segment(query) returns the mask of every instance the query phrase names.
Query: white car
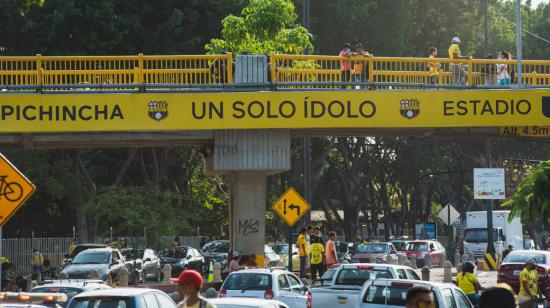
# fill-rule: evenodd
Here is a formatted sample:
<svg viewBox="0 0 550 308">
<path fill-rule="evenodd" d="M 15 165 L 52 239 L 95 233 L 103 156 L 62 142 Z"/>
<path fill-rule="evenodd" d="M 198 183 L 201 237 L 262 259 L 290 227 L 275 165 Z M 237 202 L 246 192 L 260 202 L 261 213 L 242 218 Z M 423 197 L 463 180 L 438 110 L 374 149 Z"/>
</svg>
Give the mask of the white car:
<svg viewBox="0 0 550 308">
<path fill-rule="evenodd" d="M 362 289 L 358 303 L 354 308 L 390 308 L 405 307 L 407 291 L 413 287 L 421 286 L 426 288 L 432 290 L 435 302 L 435 307 L 444 308 L 473 308 L 473 306 L 467 297 L 458 287 L 453 284 L 436 283 L 427 281 L 392 279 L 377 279 L 366 282 Z"/>
<path fill-rule="evenodd" d="M 253 298 L 218 298 L 216 299 L 208 299 L 209 302 L 213 304 L 218 308 L 289 308 L 289 306 L 282 302 L 274 300 L 261 299 Z"/>
<path fill-rule="evenodd" d="M 304 285 L 298 277 L 289 271 L 277 269 L 265 268 L 260 268 L 256 269 L 247 269 L 234 272 L 228 275 L 221 288 L 219 293 L 219 297 L 248 297 L 278 300 L 284 303 L 290 307 L 302 308 L 311 307 L 311 293 L 308 287 Z"/>
</svg>

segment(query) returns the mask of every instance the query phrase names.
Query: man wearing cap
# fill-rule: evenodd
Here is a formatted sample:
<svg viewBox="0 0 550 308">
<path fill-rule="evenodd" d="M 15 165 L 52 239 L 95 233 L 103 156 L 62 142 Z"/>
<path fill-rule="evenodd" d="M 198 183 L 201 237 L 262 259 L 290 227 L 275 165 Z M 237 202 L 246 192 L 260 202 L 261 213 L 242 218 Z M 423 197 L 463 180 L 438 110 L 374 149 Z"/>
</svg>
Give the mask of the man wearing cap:
<svg viewBox="0 0 550 308">
<path fill-rule="evenodd" d="M 171 281 L 178 283 L 178 291 L 181 301 L 177 304 L 176 308 L 216 308 L 216 306 L 210 303 L 204 298 L 200 296 L 200 291 L 202 287 L 203 283 L 203 279 L 200 273 L 194 270 L 185 270 L 176 278 L 171 278 Z"/>
<path fill-rule="evenodd" d="M 518 295 L 518 299 L 521 307 L 537 307 L 538 289 L 538 273 L 536 269 L 536 261 L 533 259 L 528 259 L 526 262 L 525 268 L 521 271 L 520 276 L 520 290 Z"/>
<path fill-rule="evenodd" d="M 452 74 L 452 84 L 460 84 L 464 85 L 466 80 L 467 72 L 462 63 L 451 63 L 450 66 Z M 471 59 L 471 56 L 462 56 L 459 46 L 462 43 L 458 37 L 452 37 L 452 44 L 448 50 L 450 60 L 451 59 Z"/>
</svg>

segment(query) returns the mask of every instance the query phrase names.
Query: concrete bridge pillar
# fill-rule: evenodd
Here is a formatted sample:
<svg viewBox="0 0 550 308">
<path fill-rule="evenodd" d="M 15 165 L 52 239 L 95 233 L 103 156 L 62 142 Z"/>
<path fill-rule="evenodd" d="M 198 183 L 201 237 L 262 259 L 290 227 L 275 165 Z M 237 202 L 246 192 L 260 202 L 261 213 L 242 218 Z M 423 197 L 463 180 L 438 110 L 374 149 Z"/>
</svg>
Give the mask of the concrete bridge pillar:
<svg viewBox="0 0 550 308">
<path fill-rule="evenodd" d="M 290 130 L 261 130 L 227 130 L 215 132 L 213 153 L 205 158 L 205 174 L 210 175 L 225 175 L 229 179 L 230 191 L 229 209 L 230 239 L 231 250 L 238 250 L 244 258 L 248 258 L 252 254 L 256 255 L 256 263 L 260 266 L 264 265 L 265 221 L 267 204 L 266 187 L 267 177 L 271 174 L 275 174 L 290 169 Z"/>
</svg>

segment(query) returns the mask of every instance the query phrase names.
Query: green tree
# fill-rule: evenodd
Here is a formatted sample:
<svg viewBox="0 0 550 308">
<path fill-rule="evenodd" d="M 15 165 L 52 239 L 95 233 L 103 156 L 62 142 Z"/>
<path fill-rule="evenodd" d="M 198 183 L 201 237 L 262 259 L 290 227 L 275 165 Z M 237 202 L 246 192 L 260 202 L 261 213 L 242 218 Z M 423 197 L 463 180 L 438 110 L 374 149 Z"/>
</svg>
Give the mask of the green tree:
<svg viewBox="0 0 550 308">
<path fill-rule="evenodd" d="M 313 49 L 312 40 L 312 36 L 307 29 L 296 24 L 297 16 L 294 5 L 291 0 L 251 0 L 248 6 L 243 9 L 240 16 L 229 15 L 222 20 L 222 39 L 212 39 L 205 47 L 209 53 L 220 53 L 225 51 L 229 51 L 238 54 L 245 52 L 256 54 L 268 54 L 279 53 L 302 54 Z"/>
<path fill-rule="evenodd" d="M 509 217 L 510 222 L 515 217 L 520 217 L 523 225 L 527 225 L 530 230 L 530 234 L 534 236 L 533 227 L 539 217 L 548 217 L 550 214 L 550 161 L 544 161 L 530 170 L 527 176 L 525 176 L 519 185 L 517 191 L 510 199 L 503 203 L 502 205 L 511 209 L 511 213 Z"/>
</svg>

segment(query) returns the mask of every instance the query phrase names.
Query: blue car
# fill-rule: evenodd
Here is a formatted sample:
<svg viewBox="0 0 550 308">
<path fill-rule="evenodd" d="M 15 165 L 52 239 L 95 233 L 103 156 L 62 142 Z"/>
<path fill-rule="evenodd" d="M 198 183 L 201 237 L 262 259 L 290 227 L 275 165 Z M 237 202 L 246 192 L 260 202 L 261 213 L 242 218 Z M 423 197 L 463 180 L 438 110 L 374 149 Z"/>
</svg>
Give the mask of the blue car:
<svg viewBox="0 0 550 308">
<path fill-rule="evenodd" d="M 136 288 L 116 288 L 112 289 L 108 289 L 84 292 L 77 295 L 72 298 L 67 308 L 91 308 L 95 307 L 132 308 L 175 308 L 176 306 L 175 302 L 165 293 L 156 289 Z"/>
</svg>

